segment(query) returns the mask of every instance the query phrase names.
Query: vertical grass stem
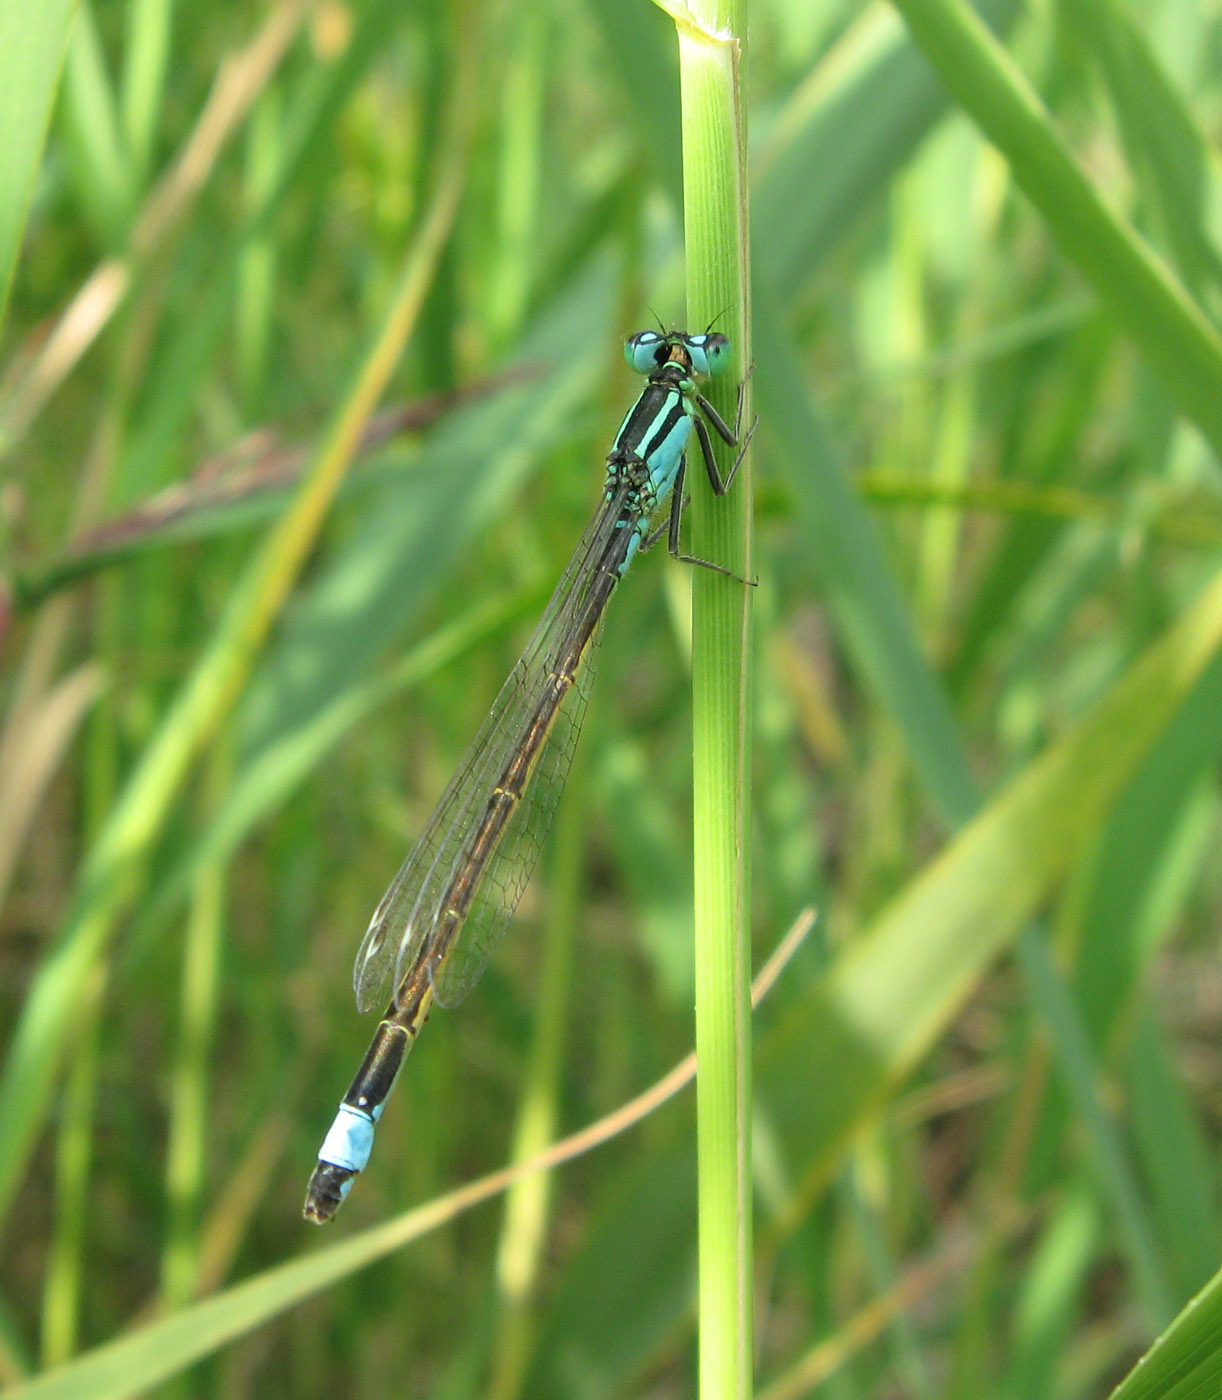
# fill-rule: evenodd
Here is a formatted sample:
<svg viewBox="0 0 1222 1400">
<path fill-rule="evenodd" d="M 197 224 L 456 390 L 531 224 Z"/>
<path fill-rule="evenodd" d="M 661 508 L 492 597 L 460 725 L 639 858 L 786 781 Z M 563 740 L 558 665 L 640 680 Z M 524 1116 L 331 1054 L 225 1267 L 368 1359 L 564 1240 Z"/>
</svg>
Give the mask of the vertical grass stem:
<svg viewBox="0 0 1222 1400">
<path fill-rule="evenodd" d="M 752 588 L 699 567 L 693 577 L 694 835 L 698 1097 L 700 1394 L 708 1400 L 750 1396 L 752 1386 L 750 1115 L 751 1076 L 748 925 L 750 620 Z M 681 74 L 685 225 L 689 329 L 699 332 L 713 321 L 732 338 L 743 375 L 750 363 L 745 147 L 741 86 L 745 5 L 712 3 L 670 10 L 678 26 Z M 693 553 L 749 578 L 751 570 L 749 463 L 744 461 L 731 493 L 718 500 L 694 471 L 690 476 Z M 736 388 L 732 383 L 708 390 L 725 421 L 734 422 Z M 723 479 L 733 459 L 724 455 Z"/>
</svg>

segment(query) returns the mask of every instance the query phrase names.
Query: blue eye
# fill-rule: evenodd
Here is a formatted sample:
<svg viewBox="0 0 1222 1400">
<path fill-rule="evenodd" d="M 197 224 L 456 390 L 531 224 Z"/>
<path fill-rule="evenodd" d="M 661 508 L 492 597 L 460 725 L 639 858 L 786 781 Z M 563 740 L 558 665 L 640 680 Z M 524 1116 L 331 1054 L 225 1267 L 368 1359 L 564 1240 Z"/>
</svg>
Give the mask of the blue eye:
<svg viewBox="0 0 1222 1400">
<path fill-rule="evenodd" d="M 624 351 L 626 361 L 635 372 L 648 375 L 657 365 L 659 348 L 664 345 L 664 337 L 657 332 L 649 330 L 643 330 L 630 335 L 625 342 Z"/>
<path fill-rule="evenodd" d="M 691 357 L 693 369 L 700 374 L 714 375 L 720 372 L 731 359 L 731 346 L 727 337 L 718 332 L 685 337 L 685 344 Z"/>
</svg>

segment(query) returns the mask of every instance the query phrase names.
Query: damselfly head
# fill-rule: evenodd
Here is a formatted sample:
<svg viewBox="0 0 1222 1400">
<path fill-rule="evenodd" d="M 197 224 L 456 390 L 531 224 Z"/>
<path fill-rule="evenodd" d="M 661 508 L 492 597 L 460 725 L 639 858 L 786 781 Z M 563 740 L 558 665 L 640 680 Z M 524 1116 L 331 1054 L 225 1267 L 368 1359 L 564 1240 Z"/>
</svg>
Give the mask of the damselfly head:
<svg viewBox="0 0 1222 1400">
<path fill-rule="evenodd" d="M 654 330 L 643 330 L 630 335 L 625 342 L 625 359 L 634 372 L 647 375 L 667 362 L 677 361 L 701 374 L 715 374 L 730 360 L 730 343 L 727 337 L 719 333 L 709 332 L 693 335 L 682 332 L 661 333 Z"/>
</svg>

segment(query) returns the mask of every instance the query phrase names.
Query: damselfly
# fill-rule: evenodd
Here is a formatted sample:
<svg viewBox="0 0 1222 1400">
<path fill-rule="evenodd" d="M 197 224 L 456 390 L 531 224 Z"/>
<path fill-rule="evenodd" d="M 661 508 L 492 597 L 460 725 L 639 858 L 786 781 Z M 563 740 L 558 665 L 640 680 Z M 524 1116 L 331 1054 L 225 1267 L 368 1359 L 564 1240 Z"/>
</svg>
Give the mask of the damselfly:
<svg viewBox="0 0 1222 1400">
<path fill-rule="evenodd" d="M 513 914 L 534 866 L 567 774 L 588 700 L 600 624 L 607 602 L 635 554 L 668 530 L 668 551 L 678 559 L 730 572 L 679 552 L 686 447 L 694 428 L 711 487 L 718 496 L 728 491 L 743 456 L 740 451 L 724 481 L 717 468 L 707 424 L 731 447 L 738 443 L 743 397 L 740 389 L 736 426 L 732 431 L 696 387 L 695 375 L 715 375 L 730 361 L 730 341 L 722 334 L 662 333 L 646 329 L 627 338 L 625 358 L 649 382 L 625 418 L 608 456 L 603 496 L 533 635 L 423 831 L 378 906 L 356 956 L 354 982 L 358 1007 L 365 1012 L 390 994 L 388 1007 L 320 1150 L 305 1200 L 304 1217 L 319 1224 L 333 1217 L 371 1153 L 374 1130 L 399 1070 L 433 1005 L 455 1006 L 475 984 Z M 670 500 L 669 521 L 649 535 L 649 522 Z"/>
</svg>

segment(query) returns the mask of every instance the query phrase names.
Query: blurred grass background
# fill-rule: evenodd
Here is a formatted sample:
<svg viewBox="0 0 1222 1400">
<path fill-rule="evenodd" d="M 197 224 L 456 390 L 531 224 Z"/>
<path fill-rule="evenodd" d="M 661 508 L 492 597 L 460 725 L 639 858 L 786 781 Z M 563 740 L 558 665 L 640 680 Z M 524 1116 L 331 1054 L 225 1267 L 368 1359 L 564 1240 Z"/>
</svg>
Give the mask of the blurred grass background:
<svg viewBox="0 0 1222 1400">
<path fill-rule="evenodd" d="M 129 2 L 44 6 L 0 59 L 25 85 L 0 165 L 0 272 L 16 263 L 0 345 L 3 583 L 0 884 L 6 1062 L 0 1074 L 0 1375 L 16 1383 L 136 1330 L 148 1344 L 100 1374 L 64 1371 L 62 1394 L 128 1394 L 207 1356 L 156 1394 L 688 1396 L 693 1369 L 694 1159 L 690 1095 L 534 1188 L 435 1231 L 289 1308 L 225 1290 L 323 1250 L 298 1215 L 306 1176 L 368 1034 L 348 991 L 351 960 L 368 915 L 493 697 L 594 504 L 607 445 L 636 388 L 619 355 L 628 330 L 683 318 L 674 28 L 651 5 Z M 954 4 L 903 3 L 954 102 L 889 8 L 756 0 L 748 65 L 758 406 L 754 906 L 758 963 L 808 902 L 819 926 L 757 1017 L 757 1367 L 763 1396 L 1068 1397 L 1104 1395 L 1217 1267 L 1222 995 L 1216 952 L 1222 676 L 1213 570 L 1221 537 L 1218 144 L 1222 9 L 1215 3 L 980 5 L 1095 193 L 1154 250 L 1169 300 L 1082 210 L 1029 131 L 1006 128 L 999 90 L 946 41 Z M 461 1013 L 434 1017 L 388 1110 L 375 1156 L 326 1246 L 501 1164 L 514 1150 L 607 1113 L 679 1061 L 691 1043 L 688 575 L 655 554 L 617 589 L 576 774 L 517 928 Z M 409 425 L 326 474 L 326 453 L 371 375 L 385 317 L 419 291 L 385 398 Z M 204 1345 L 193 1298 L 230 1298 L 238 1341 Z"/>
</svg>

